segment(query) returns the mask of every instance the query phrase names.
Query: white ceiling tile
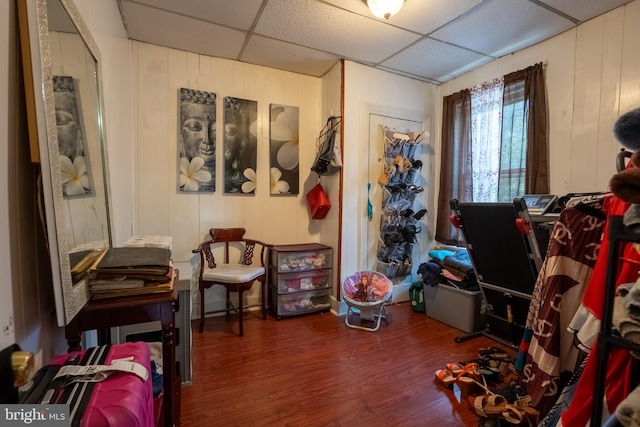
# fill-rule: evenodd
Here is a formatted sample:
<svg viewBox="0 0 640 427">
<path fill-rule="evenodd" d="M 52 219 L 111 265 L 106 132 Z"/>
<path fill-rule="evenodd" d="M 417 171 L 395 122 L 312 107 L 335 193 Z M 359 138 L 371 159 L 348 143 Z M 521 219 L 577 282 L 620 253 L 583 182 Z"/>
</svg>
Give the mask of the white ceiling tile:
<svg viewBox="0 0 640 427">
<path fill-rule="evenodd" d="M 361 0 L 326 0 L 323 2 L 331 4 L 343 9 L 348 10 L 373 19 L 378 19 L 371 14 L 365 2 Z"/>
<path fill-rule="evenodd" d="M 623 0 L 407 0 L 399 13 L 387 20 L 374 17 L 362 0 L 116 0 L 119 4 L 128 34 L 131 39 L 212 56 L 232 59 L 315 76 L 323 75 L 340 57 L 430 82 L 443 82 L 475 68 L 497 57 L 525 48 L 559 34 L 582 22 L 630 2 Z"/>
<path fill-rule="evenodd" d="M 254 31 L 259 34 L 327 52 L 333 52 L 342 57 L 374 63 L 380 61 L 416 40 L 419 36 L 408 31 L 390 26 L 378 21 L 313 0 L 298 0 L 294 2 L 287 0 L 269 0 Z"/>
<path fill-rule="evenodd" d="M 299 46 L 293 46 L 287 43 L 276 40 L 254 35 L 250 40 L 246 47 L 240 60 L 250 63 L 278 69 L 292 71 L 302 74 L 320 77 L 330 70 L 340 58 L 336 56 L 308 48 Z"/>
<path fill-rule="evenodd" d="M 145 5 L 210 22 L 248 31 L 251 28 L 262 3 L 262 0 L 233 0 L 233 7 L 230 7 L 230 0 L 132 0 L 137 3 Z M 130 3 L 131 0 L 121 0 L 123 4 Z"/>
<path fill-rule="evenodd" d="M 419 33 L 425 35 L 432 32 L 463 14 L 482 2 L 482 0 L 407 0 L 402 10 L 396 15 L 391 18 L 393 24 Z"/>
<path fill-rule="evenodd" d="M 430 39 L 426 39 L 419 42 L 402 52 L 388 60 L 384 61 L 381 65 L 388 68 L 400 70 L 404 72 L 438 81 L 446 81 L 452 70 L 465 69 L 471 69 L 488 62 L 493 59 L 488 57 L 463 49 Z"/>
<path fill-rule="evenodd" d="M 480 8 L 475 9 L 430 35 L 435 38 L 488 55 L 498 57 L 521 49 L 572 28 L 574 24 L 570 21 L 548 10 L 528 1 L 504 0 L 485 0 Z"/>
<path fill-rule="evenodd" d="M 601 0 L 595 1 L 573 0 L 541 0 L 541 2 L 550 6 L 559 11 L 577 19 L 582 22 L 607 12 L 625 4 L 630 2 L 632 0 Z"/>
<path fill-rule="evenodd" d="M 482 0 L 407 0 L 399 12 L 387 20 L 374 17 L 369 10 L 364 1 L 360 0 L 325 0 L 325 2 L 393 26 L 400 27 L 425 35 L 431 32 L 472 8 L 482 2 Z"/>
<path fill-rule="evenodd" d="M 125 16 L 137 24 L 132 28 L 127 28 L 131 39 L 143 41 L 159 45 L 218 57 L 236 59 L 239 54 L 245 39 L 245 33 L 217 25 L 205 23 L 199 20 L 173 14 L 156 9 L 124 1 L 123 5 Z M 211 40 L 224 40 L 224 43 L 212 43 Z"/>
</svg>

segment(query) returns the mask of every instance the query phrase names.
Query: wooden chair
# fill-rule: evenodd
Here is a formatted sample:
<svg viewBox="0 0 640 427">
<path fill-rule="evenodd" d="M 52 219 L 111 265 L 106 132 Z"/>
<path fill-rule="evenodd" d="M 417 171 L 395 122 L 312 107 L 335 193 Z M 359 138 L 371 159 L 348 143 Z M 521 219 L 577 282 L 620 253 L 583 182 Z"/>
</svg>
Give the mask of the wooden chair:
<svg viewBox="0 0 640 427">
<path fill-rule="evenodd" d="M 206 314 L 224 312 L 228 314 L 232 311 L 238 314 L 239 322 L 239 336 L 243 337 L 243 309 L 258 305 L 255 304 L 244 306 L 243 293 L 251 289 L 255 281 L 261 282 L 260 304 L 262 312 L 262 318 L 266 320 L 266 274 L 265 261 L 268 245 L 256 240 L 244 238 L 246 230 L 242 228 L 212 228 L 209 233 L 211 238 L 204 241 L 192 252 L 199 253 L 200 259 L 199 284 L 200 298 L 200 317 L 199 332 L 203 332 Z M 214 285 L 220 285 L 226 287 L 226 309 L 205 312 L 205 290 Z M 224 263 L 216 263 L 213 253 L 216 247 L 224 247 Z M 237 309 L 230 299 L 230 292 L 238 293 L 238 306 Z M 238 253 L 240 257 L 238 262 L 230 262 L 230 254 Z M 259 257 L 253 257 L 259 253 Z"/>
</svg>

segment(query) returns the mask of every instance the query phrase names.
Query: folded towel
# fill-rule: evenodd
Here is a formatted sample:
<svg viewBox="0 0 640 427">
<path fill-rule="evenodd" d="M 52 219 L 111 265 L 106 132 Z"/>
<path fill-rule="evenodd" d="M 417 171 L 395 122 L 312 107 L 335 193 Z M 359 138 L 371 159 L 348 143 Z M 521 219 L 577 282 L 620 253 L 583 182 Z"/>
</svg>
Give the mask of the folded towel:
<svg viewBox="0 0 640 427">
<path fill-rule="evenodd" d="M 625 310 L 624 298 L 620 296 L 616 296 L 614 300 L 612 323 L 618 330 L 623 338 L 636 343 L 640 344 L 640 322 L 630 317 L 626 309 Z M 635 358 L 640 358 L 640 354 L 632 351 L 631 353 Z"/>
<path fill-rule="evenodd" d="M 619 422 L 625 427 L 640 427 L 640 387 L 636 387 L 616 408 L 616 416 Z"/>
<path fill-rule="evenodd" d="M 624 308 L 627 310 L 629 317 L 639 322 L 640 322 L 640 278 L 636 282 L 632 283 L 621 284 L 617 289 L 617 293 L 624 298 Z"/>
</svg>

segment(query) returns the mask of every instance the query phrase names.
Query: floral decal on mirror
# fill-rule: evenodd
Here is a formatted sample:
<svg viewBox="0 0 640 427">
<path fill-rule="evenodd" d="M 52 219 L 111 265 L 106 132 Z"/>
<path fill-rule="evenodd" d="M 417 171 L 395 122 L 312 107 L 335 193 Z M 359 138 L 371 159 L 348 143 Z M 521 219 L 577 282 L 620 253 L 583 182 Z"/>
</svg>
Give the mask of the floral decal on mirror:
<svg viewBox="0 0 640 427">
<path fill-rule="evenodd" d="M 53 76 L 53 87 L 55 112 L 61 181 L 63 188 L 63 194 L 65 198 L 92 195 L 92 180 L 87 155 L 86 139 L 81 114 L 81 105 L 76 81 L 70 76 Z"/>
<path fill-rule="evenodd" d="M 277 195 L 288 194 L 295 195 L 299 193 L 299 107 L 270 104 L 270 169 L 271 195 Z"/>
<path fill-rule="evenodd" d="M 253 101 L 230 97 L 224 97 L 224 140 L 223 144 L 224 156 L 224 192 L 230 194 L 254 194 L 256 186 L 257 142 L 257 101 Z"/>
<path fill-rule="evenodd" d="M 203 91 L 181 88 L 179 92 L 178 160 L 179 192 L 215 192 L 216 150 L 216 94 Z"/>
</svg>

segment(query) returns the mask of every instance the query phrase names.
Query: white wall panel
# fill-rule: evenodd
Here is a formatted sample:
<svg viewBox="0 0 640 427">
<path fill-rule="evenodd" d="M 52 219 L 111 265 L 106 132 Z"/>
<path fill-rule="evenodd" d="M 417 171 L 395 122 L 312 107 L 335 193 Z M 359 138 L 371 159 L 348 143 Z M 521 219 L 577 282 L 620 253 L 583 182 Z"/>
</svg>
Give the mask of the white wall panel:
<svg viewBox="0 0 640 427">
<path fill-rule="evenodd" d="M 315 153 L 315 137 L 323 124 L 320 117 L 321 79 L 218 58 L 214 58 L 133 41 L 136 124 L 135 155 L 135 195 L 136 205 L 134 234 L 172 235 L 174 244 L 173 258 L 184 270 L 192 267 L 196 261 L 192 251 L 205 237 L 211 227 L 245 227 L 247 236 L 273 244 L 301 243 L 318 241 L 319 237 L 310 225 L 303 184 L 307 178 Z M 223 135 L 219 131 L 216 142 L 216 192 L 210 193 L 186 194 L 177 191 L 178 116 L 178 91 L 181 87 L 217 93 L 217 123 L 224 123 L 223 97 L 228 96 L 258 101 L 259 126 L 257 170 L 258 178 L 255 196 L 223 194 Z M 269 174 L 269 107 L 272 103 L 296 106 L 300 108 L 300 195 L 271 196 Z M 191 271 L 181 271 L 181 278 L 191 277 Z M 213 303 L 219 297 L 212 291 Z M 257 297 L 257 288 L 249 297 Z"/>
<path fill-rule="evenodd" d="M 550 193 L 561 195 L 571 192 L 605 191 L 611 176 L 615 171 L 615 158 L 621 147 L 612 134 L 613 125 L 619 116 L 629 110 L 640 107 L 640 57 L 637 53 L 637 48 L 640 44 L 640 1 L 636 0 L 557 36 L 531 47 L 500 58 L 493 62 L 439 86 L 439 104 L 444 96 L 539 62 L 546 62 L 546 76 L 549 123 Z M 440 139 L 441 113 L 439 105 L 436 119 L 438 146 Z"/>
<path fill-rule="evenodd" d="M 345 95 L 344 116 L 345 120 L 344 143 L 343 196 L 341 275 L 341 280 L 359 270 L 364 268 L 363 263 L 366 257 L 362 252 L 361 243 L 366 240 L 366 227 L 360 227 L 367 211 L 367 200 L 369 125 L 367 111 L 374 107 L 383 111 L 394 111 L 401 114 L 419 115 L 421 121 L 430 118 L 434 112 L 435 86 L 374 69 L 356 63 L 345 61 Z M 422 221 L 430 226 L 424 227 L 419 237 L 422 245 L 430 248 L 430 243 L 433 239 L 434 213 L 430 212 Z M 433 196 L 436 187 L 425 188 L 423 204 L 429 209 L 434 208 L 427 203 Z M 433 171 L 427 166 L 423 166 L 422 175 L 428 177 L 424 180 L 432 182 Z M 424 147 L 425 152 L 433 153 L 430 141 L 429 147 Z"/>
<path fill-rule="evenodd" d="M 545 59 L 547 62 L 546 73 L 549 137 L 548 141 L 549 163 L 549 172 L 550 192 L 561 195 L 568 193 L 572 166 L 570 154 L 572 145 L 571 138 L 573 119 L 573 92 L 574 80 L 573 65 L 575 61 L 575 32 L 567 32 L 548 41 L 541 48 L 541 52 L 537 58 L 532 60 L 531 63 Z"/>
<path fill-rule="evenodd" d="M 592 173 L 586 176 L 581 168 L 572 166 L 589 164 L 595 166 L 597 152 L 598 120 L 600 101 L 600 83 L 602 76 L 601 66 L 602 62 L 603 18 L 601 17 L 589 21 L 577 28 L 577 36 L 574 92 L 574 117 L 571 139 L 577 143 L 572 144 L 571 155 L 571 171 L 570 180 L 573 184 L 573 191 L 579 192 L 597 191 L 596 174 Z"/>
<path fill-rule="evenodd" d="M 620 79 L 622 63 L 622 56 L 624 21 L 624 8 L 619 8 L 603 16 L 603 31 L 601 77 L 599 87 L 600 95 L 597 122 L 595 167 L 595 185 L 603 185 L 599 183 L 608 183 L 612 175 L 616 173 L 615 159 L 621 147 L 613 134 L 613 126 L 621 113 L 619 108 L 620 96 Z M 604 191 L 607 187 L 603 187 L 600 191 Z"/>
<path fill-rule="evenodd" d="M 640 45 L 640 1 L 637 0 L 624 6 L 624 32 L 622 46 L 622 65 L 620 79 L 620 113 L 623 113 L 639 106 L 640 102 L 640 55 L 638 55 L 638 48 Z"/>
</svg>

